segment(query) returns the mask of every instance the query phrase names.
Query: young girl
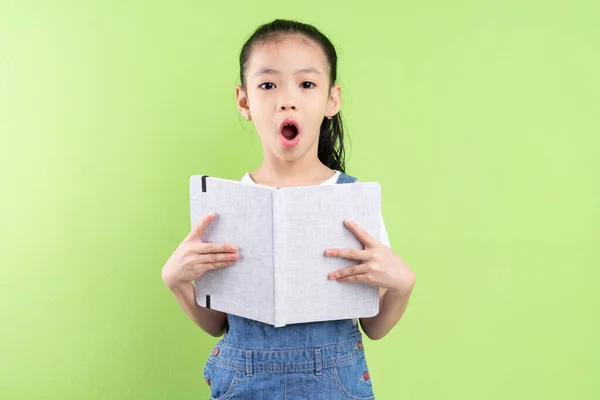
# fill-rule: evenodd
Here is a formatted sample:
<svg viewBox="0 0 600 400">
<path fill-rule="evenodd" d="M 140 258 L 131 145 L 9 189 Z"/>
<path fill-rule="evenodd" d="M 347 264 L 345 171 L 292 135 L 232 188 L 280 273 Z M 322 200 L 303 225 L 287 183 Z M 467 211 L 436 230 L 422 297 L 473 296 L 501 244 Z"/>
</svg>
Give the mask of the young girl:
<svg viewBox="0 0 600 400">
<path fill-rule="evenodd" d="M 259 322 L 201 307 L 196 304 L 192 281 L 210 269 L 228 267 L 239 257 L 234 243 L 202 243 L 200 237 L 215 215 L 209 214 L 199 221 L 163 267 L 162 277 L 188 316 L 206 332 L 216 337 L 224 335 L 214 348 L 204 368 L 205 381 L 210 386 L 213 399 L 373 399 L 373 389 L 367 366 L 361 332 L 357 320 L 339 320 L 289 325 L 278 328 Z M 344 173 L 344 137 L 340 113 L 341 89 L 336 83 L 337 57 L 333 44 L 313 26 L 289 20 L 276 20 L 258 28 L 243 46 L 240 56 L 240 85 L 236 87 L 237 106 L 240 113 L 255 126 L 262 143 L 264 161 L 254 172 L 245 174 L 241 181 L 278 187 L 350 183 L 358 180 Z M 350 221 L 343 222 L 364 245 L 364 250 L 348 249 L 324 249 L 326 256 L 360 260 L 360 264 L 338 270 L 325 277 L 343 284 L 347 282 L 363 282 L 380 287 L 380 310 L 378 316 L 360 319 L 360 327 L 369 338 L 375 340 L 384 337 L 400 319 L 404 312 L 415 283 L 414 273 L 390 247 L 382 220 L 382 243 L 376 240 L 360 227 Z"/>
</svg>

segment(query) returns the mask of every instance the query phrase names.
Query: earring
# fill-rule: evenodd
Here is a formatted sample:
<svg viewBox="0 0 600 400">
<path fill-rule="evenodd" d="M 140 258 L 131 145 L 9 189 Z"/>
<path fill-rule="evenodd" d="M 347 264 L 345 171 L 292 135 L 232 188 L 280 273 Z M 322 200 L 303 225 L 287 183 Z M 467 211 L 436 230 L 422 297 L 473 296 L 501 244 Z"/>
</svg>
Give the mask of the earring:
<svg viewBox="0 0 600 400">
<path fill-rule="evenodd" d="M 247 119 L 248 121 L 252 121 L 252 117 L 250 116 L 248 116 Z"/>
</svg>

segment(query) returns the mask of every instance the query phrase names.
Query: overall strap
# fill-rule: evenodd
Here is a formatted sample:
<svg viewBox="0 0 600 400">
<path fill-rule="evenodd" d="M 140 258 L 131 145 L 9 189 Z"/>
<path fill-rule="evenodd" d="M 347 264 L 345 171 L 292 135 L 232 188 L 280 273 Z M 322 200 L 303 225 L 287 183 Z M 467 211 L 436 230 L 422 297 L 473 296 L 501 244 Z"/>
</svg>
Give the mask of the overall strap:
<svg viewBox="0 0 600 400">
<path fill-rule="evenodd" d="M 354 177 L 346 174 L 344 172 L 340 172 L 340 173 L 336 182 L 336 184 L 351 183 L 353 183 L 357 181 L 357 178 Z"/>
</svg>

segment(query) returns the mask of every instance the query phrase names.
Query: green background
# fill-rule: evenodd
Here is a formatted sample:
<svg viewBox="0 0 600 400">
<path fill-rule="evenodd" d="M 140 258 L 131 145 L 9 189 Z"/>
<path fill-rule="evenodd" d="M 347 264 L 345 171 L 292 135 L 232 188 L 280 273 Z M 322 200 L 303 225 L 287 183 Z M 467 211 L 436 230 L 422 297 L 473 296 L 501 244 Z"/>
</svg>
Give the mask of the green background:
<svg viewBox="0 0 600 400">
<path fill-rule="evenodd" d="M 279 16 L 316 24 L 339 50 L 339 82 L 343 88 L 343 113 L 352 142 L 347 172 L 363 181 L 376 180 L 382 185 L 383 212 L 393 249 L 416 271 L 417 283 L 409 308 L 399 325 L 383 340 L 365 343 L 377 399 L 600 399 L 598 329 L 600 245 L 600 26 L 600 6 L 594 1 L 516 1 L 326 2 L 310 0 L 301 2 L 91 1 L 0 1 L 0 174 L 2 190 L 0 224 L 0 399 L 192 399 L 209 397 L 201 372 L 214 341 L 187 318 L 159 276 L 164 263 L 189 230 L 188 178 L 199 172 L 236 180 L 259 165 L 262 155 L 256 131 L 237 114 L 234 98 L 240 46 L 257 26 Z"/>
</svg>

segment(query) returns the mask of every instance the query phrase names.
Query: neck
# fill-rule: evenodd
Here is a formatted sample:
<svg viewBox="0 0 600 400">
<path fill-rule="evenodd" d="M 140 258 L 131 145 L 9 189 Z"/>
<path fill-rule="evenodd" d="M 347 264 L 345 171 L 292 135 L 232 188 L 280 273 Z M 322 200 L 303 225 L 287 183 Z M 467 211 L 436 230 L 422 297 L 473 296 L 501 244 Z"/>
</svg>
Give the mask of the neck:
<svg viewBox="0 0 600 400">
<path fill-rule="evenodd" d="M 254 171 L 250 173 L 252 180 L 256 183 L 264 185 L 282 188 L 284 187 L 303 186 L 318 185 L 332 177 L 335 171 L 326 166 L 316 157 L 309 159 L 300 159 L 288 161 L 273 157 L 265 157 L 261 165 Z"/>
</svg>

